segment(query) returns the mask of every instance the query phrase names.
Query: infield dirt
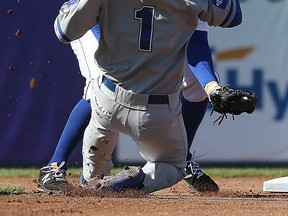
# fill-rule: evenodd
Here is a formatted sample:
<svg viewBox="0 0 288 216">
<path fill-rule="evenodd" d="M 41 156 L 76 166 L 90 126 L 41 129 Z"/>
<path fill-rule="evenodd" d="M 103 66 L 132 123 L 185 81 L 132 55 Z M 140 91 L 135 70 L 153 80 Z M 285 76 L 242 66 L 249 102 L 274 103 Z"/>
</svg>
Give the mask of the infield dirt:
<svg viewBox="0 0 288 216">
<path fill-rule="evenodd" d="M 75 186 L 75 190 L 67 191 L 67 193 L 60 195 L 51 195 L 38 192 L 36 187 L 35 178 L 0 178 L 0 183 L 11 183 L 23 186 L 25 187 L 25 194 L 19 195 L 4 195 L 0 196 L 0 216 L 37 215 L 45 216 L 56 215 L 106 215 L 113 216 L 148 215 L 146 216 L 161 215 L 181 216 L 184 215 L 211 215 L 216 216 L 223 215 L 227 216 L 238 215 L 254 215 L 262 216 L 267 215 L 288 215 L 288 194 L 284 193 L 266 193 L 262 192 L 263 181 L 270 178 L 258 177 L 247 177 L 245 178 L 214 178 L 220 187 L 220 191 L 216 193 L 197 193 L 193 191 L 182 181 L 170 188 L 153 193 L 149 195 L 145 195 L 138 192 L 116 193 L 104 193 L 84 191 Z M 78 178 L 69 178 L 68 180 L 74 185 L 78 183 Z"/>
</svg>

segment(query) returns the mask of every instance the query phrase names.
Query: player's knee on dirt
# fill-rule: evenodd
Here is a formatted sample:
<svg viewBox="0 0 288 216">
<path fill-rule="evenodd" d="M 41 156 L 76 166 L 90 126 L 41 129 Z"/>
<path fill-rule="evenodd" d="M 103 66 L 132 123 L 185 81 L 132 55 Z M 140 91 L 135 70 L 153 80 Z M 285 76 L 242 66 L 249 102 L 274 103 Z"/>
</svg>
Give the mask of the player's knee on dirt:
<svg viewBox="0 0 288 216">
<path fill-rule="evenodd" d="M 141 189 L 146 193 L 150 193 L 166 188 L 170 187 L 180 181 L 183 177 L 183 171 L 179 168 L 167 163 L 159 163 L 155 162 L 157 163 L 146 163 L 146 165 L 142 169 L 145 174 L 145 178 L 143 183 L 144 185 L 145 186 Z"/>
</svg>

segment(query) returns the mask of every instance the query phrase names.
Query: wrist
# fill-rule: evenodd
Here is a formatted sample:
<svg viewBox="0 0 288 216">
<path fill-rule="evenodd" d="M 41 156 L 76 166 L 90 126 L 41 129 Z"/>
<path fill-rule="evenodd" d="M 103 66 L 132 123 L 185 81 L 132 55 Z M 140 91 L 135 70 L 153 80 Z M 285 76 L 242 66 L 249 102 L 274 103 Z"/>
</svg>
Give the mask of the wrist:
<svg viewBox="0 0 288 216">
<path fill-rule="evenodd" d="M 217 81 L 212 81 L 206 84 L 204 89 L 207 94 L 209 98 L 210 101 L 210 94 L 217 89 L 221 88 L 221 87 L 218 83 Z"/>
</svg>

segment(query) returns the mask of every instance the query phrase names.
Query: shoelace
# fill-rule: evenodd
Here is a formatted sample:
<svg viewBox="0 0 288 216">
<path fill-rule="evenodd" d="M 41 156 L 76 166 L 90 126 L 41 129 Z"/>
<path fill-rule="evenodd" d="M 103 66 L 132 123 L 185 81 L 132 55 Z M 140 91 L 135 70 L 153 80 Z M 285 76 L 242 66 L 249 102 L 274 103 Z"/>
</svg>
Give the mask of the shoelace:
<svg viewBox="0 0 288 216">
<path fill-rule="evenodd" d="M 202 172 L 200 167 L 199 164 L 193 161 L 190 161 L 190 164 L 187 166 L 190 168 L 193 175 L 196 175 L 197 178 L 200 178 L 203 174 L 203 172 Z"/>
<path fill-rule="evenodd" d="M 66 174 L 65 170 L 61 169 L 65 164 L 65 161 L 64 161 L 57 167 L 51 166 L 47 166 L 43 168 L 51 168 L 48 170 L 44 172 L 48 173 L 52 173 L 57 181 L 66 181 L 65 174 L 66 176 Z"/>
</svg>

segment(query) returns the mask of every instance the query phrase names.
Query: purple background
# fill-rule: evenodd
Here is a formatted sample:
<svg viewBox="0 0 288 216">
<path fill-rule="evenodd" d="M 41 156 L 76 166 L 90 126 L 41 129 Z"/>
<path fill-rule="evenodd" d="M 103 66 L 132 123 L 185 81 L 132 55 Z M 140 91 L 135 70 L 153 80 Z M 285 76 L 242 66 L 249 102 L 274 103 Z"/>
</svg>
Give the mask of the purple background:
<svg viewBox="0 0 288 216">
<path fill-rule="evenodd" d="M 81 97 L 85 81 L 80 74 L 77 60 L 70 46 L 60 43 L 54 34 L 53 23 L 63 2 L 54 0 L 50 1 L 36 0 L 1 0 L 0 5 L 0 22 L 1 26 L 0 35 L 0 151 L 0 167 L 26 167 L 41 166 L 49 162 L 58 140 L 71 110 Z M 70 166 L 74 165 L 79 166 L 82 160 L 79 146 L 70 160 Z M 30 88 L 30 79 L 36 79 L 36 88 Z M 16 36 L 17 30 L 20 30 L 20 34 Z M 10 9 L 12 13 L 8 14 Z"/>
</svg>

